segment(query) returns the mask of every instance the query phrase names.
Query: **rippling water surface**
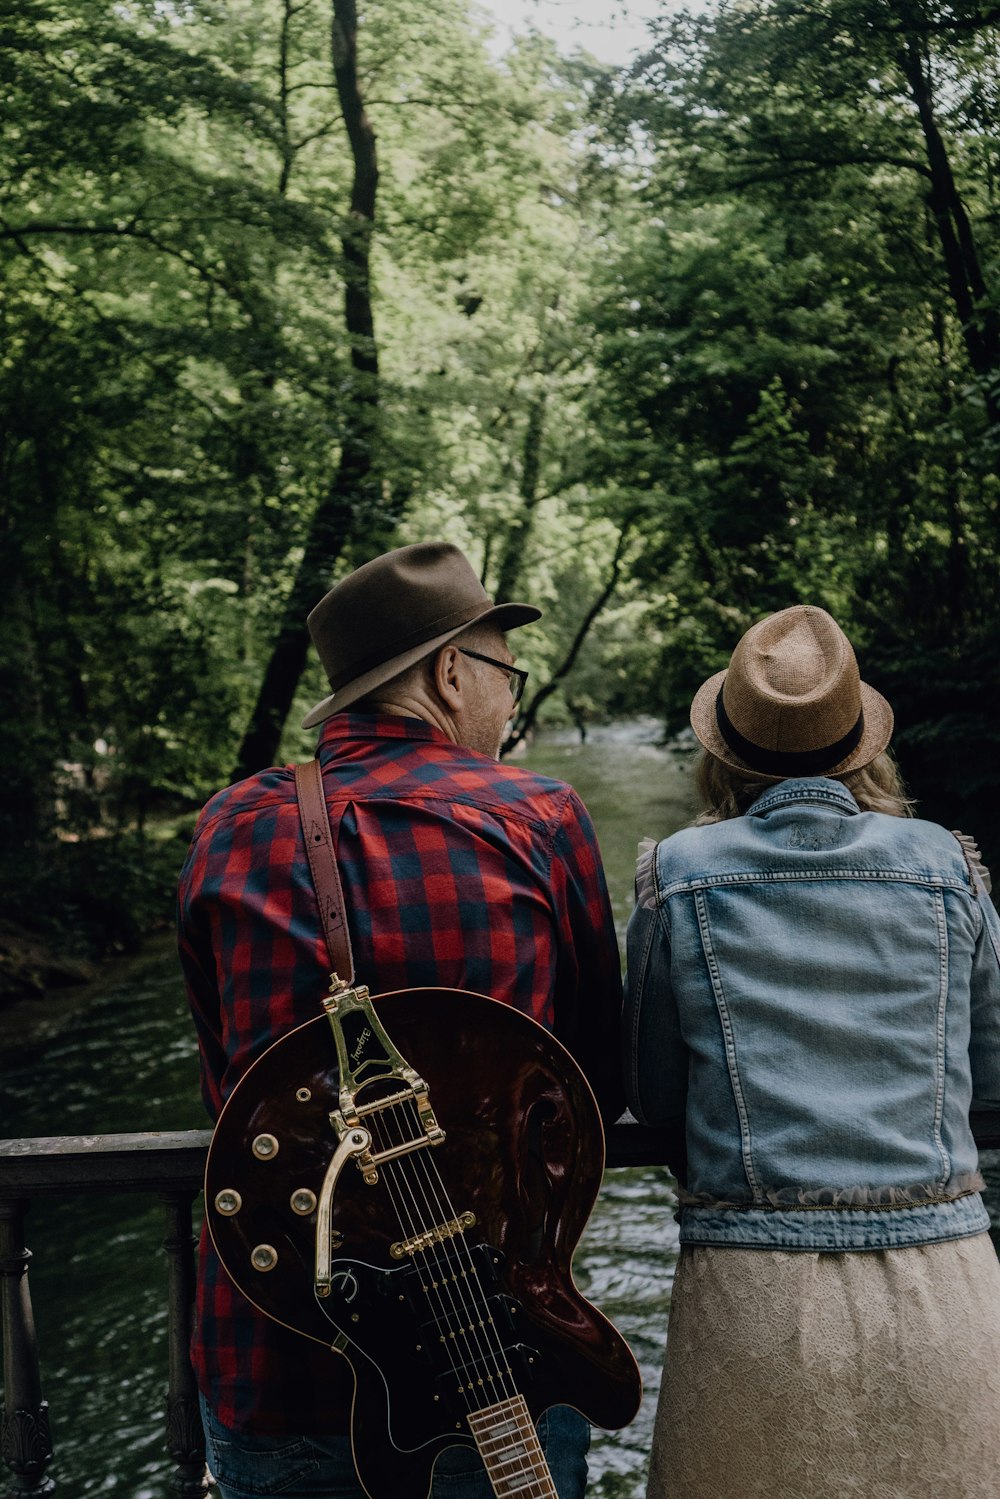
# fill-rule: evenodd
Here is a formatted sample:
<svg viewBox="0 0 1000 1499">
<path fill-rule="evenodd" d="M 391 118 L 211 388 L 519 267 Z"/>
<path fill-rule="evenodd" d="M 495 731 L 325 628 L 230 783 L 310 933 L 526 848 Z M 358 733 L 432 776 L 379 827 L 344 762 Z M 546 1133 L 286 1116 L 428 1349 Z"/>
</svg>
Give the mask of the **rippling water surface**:
<svg viewBox="0 0 1000 1499">
<path fill-rule="evenodd" d="M 61 1494 L 81 1499 L 106 1494 L 125 1499 L 167 1499 L 170 1467 L 163 1455 L 163 1410 L 166 1382 L 166 1259 L 155 1251 L 165 1234 L 162 1205 L 143 1196 L 36 1203 L 28 1214 L 27 1239 L 34 1252 L 31 1280 L 42 1362 L 44 1394 L 50 1404 L 56 1452 L 51 1471 Z M 160 941 L 122 975 L 105 978 L 87 1004 L 59 1002 L 53 1037 L 5 1048 L 0 1068 L 0 1134 L 7 1137 L 201 1128 L 206 1124 L 198 1095 L 195 1044 L 170 943 Z M 637 1499 L 641 1497 L 677 1242 L 669 1179 L 661 1169 L 611 1171 L 573 1265 L 577 1282 L 626 1335 L 643 1372 L 646 1391 L 639 1419 L 622 1434 L 594 1433 L 590 1493 L 597 1499 Z M 657 726 L 653 722 L 596 728 L 582 747 L 574 734 L 544 736 L 533 746 L 524 763 L 572 782 L 583 797 L 597 825 L 621 936 L 629 913 L 636 842 L 643 836 L 663 837 L 689 819 L 692 805 L 689 781 L 682 767 L 656 744 Z"/>
</svg>

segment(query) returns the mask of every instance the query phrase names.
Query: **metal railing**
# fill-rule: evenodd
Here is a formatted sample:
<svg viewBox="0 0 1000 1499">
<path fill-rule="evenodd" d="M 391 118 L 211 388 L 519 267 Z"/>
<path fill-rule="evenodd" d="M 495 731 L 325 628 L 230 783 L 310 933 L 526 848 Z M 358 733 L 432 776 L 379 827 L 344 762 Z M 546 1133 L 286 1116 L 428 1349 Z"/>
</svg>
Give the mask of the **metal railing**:
<svg viewBox="0 0 1000 1499">
<path fill-rule="evenodd" d="M 0 1141 L 0 1302 L 2 1306 L 4 1401 L 0 1448 L 9 1476 L 4 1499 L 41 1499 L 56 1488 L 48 1470 L 53 1454 L 29 1289 L 30 1252 L 25 1243 L 25 1219 L 33 1199 L 72 1195 L 156 1194 L 164 1204 L 168 1302 L 166 1450 L 173 1464 L 172 1491 L 186 1499 L 209 1492 L 196 1383 L 189 1356 L 195 1273 L 192 1207 L 201 1189 L 211 1130 L 59 1137 Z M 607 1164 L 612 1167 L 656 1164 L 664 1160 L 666 1132 L 620 1123 L 608 1131 Z"/>
<path fill-rule="evenodd" d="M 30 1252 L 25 1243 L 25 1220 L 32 1199 L 77 1194 L 151 1193 L 164 1203 L 168 1306 L 166 1449 L 174 1464 L 173 1491 L 182 1496 L 204 1495 L 209 1489 L 195 1381 L 189 1354 L 195 1275 L 191 1208 L 200 1190 L 211 1131 L 199 1131 L 25 1139 L 0 1142 L 0 1293 L 2 1297 L 4 1400 L 0 1451 L 10 1476 L 6 1499 L 32 1499 L 52 1493 L 55 1486 L 47 1471 L 52 1455 L 47 1403 L 44 1399 L 28 1279 Z"/>
</svg>

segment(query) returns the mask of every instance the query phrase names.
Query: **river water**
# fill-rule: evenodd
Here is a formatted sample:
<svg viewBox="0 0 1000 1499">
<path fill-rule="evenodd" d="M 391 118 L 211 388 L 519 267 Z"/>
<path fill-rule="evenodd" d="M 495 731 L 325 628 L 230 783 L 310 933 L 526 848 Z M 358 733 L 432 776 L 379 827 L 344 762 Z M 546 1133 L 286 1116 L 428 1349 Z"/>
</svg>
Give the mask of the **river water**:
<svg viewBox="0 0 1000 1499">
<path fill-rule="evenodd" d="M 77 1499 L 106 1494 L 123 1499 L 167 1499 L 170 1467 L 163 1454 L 163 1408 L 166 1383 L 166 1313 L 163 1206 L 141 1196 L 35 1204 L 29 1215 L 27 1239 L 34 1252 L 31 1279 L 43 1372 L 43 1392 L 50 1405 L 55 1451 L 51 1472 L 61 1494 Z M 0 1136 L 9 1137 L 203 1128 L 207 1123 L 198 1097 L 196 1049 L 171 943 L 159 940 L 125 974 L 105 979 L 84 1002 L 60 1001 L 53 1035 L 32 1026 L 27 1043 L 5 1044 L 0 1062 Z M 595 1433 L 591 1457 L 593 1499 L 639 1499 L 642 1493 L 676 1249 L 670 1182 L 664 1170 L 611 1170 L 574 1262 L 578 1286 L 622 1329 L 641 1367 L 646 1391 L 637 1422 L 620 1434 Z M 523 762 L 576 786 L 595 819 L 621 938 L 630 910 L 635 848 L 641 836 L 663 837 L 690 819 L 694 804 L 685 766 L 657 744 L 658 727 L 653 720 L 592 729 L 583 746 L 573 733 L 541 735 Z"/>
</svg>

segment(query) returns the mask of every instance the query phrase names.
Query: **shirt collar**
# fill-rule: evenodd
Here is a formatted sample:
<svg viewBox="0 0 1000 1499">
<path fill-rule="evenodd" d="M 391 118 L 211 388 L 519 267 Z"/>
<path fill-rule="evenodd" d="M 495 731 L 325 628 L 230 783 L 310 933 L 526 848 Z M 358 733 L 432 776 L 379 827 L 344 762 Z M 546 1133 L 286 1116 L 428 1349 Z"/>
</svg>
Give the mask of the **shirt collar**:
<svg viewBox="0 0 1000 1499">
<path fill-rule="evenodd" d="M 766 789 L 749 808 L 747 815 L 763 815 L 775 807 L 792 803 L 825 803 L 849 815 L 859 813 L 859 806 L 851 793 L 841 782 L 825 777 L 802 777 L 786 779 Z"/>
<path fill-rule="evenodd" d="M 343 740 L 366 740 L 395 739 L 433 742 L 454 747 L 451 740 L 437 727 L 418 718 L 380 713 L 365 713 L 345 711 L 333 715 L 322 724 L 317 751 L 330 747 Z"/>
</svg>

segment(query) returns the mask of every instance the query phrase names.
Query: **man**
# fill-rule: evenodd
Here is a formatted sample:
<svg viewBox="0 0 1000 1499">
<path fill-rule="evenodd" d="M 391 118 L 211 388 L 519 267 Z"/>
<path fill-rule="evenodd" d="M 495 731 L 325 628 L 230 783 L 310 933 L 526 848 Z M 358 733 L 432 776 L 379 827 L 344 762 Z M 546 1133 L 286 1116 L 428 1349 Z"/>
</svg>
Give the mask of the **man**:
<svg viewBox="0 0 1000 1499">
<path fill-rule="evenodd" d="M 607 1121 L 622 1111 L 617 1059 L 621 996 L 618 952 L 600 859 L 590 819 L 571 787 L 497 761 L 502 737 L 524 684 L 504 632 L 538 618 L 540 611 L 523 603 L 493 605 L 463 553 L 447 543 L 403 547 L 365 564 L 336 585 L 309 615 L 309 628 L 333 690 L 303 721 L 322 726 L 318 750 L 359 981 L 376 994 L 420 985 L 470 989 L 509 1002 L 555 1032 L 586 1071 Z M 265 770 L 217 794 L 201 814 L 180 883 L 180 951 L 201 1049 L 203 1097 L 213 1118 L 251 1062 L 277 1037 L 319 1013 L 330 968 L 301 832 L 292 770 Z M 362 1499 L 347 1438 L 353 1380 L 345 1361 L 260 1315 L 232 1285 L 203 1234 L 193 1355 L 202 1393 L 209 1462 L 224 1499 L 244 1499 L 248 1494 Z M 589 1429 L 577 1412 L 557 1407 L 538 1427 L 562 1499 L 584 1493 Z M 452 1447 L 435 1467 L 434 1499 L 490 1499 L 492 1490 L 476 1452 Z"/>
</svg>

